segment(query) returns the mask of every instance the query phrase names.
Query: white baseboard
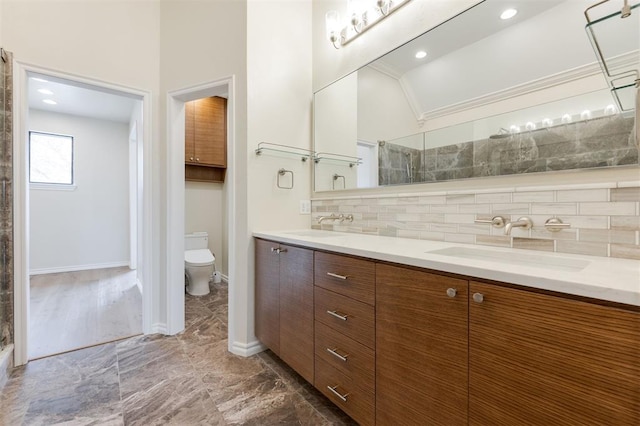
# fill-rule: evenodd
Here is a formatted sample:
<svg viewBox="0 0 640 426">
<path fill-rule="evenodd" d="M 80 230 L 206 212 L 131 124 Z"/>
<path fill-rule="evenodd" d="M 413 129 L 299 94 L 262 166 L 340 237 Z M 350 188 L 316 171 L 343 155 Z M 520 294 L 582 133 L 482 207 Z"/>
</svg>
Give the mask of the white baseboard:
<svg viewBox="0 0 640 426">
<path fill-rule="evenodd" d="M 73 272 L 86 270 L 103 269 L 119 267 L 129 266 L 129 261 L 112 262 L 97 264 L 78 265 L 72 266 L 68 266 L 49 268 L 30 269 L 29 275 L 37 275 L 68 272 Z"/>
<path fill-rule="evenodd" d="M 159 334 L 168 335 L 166 323 L 156 323 L 151 326 L 151 332 L 148 334 Z"/>
<path fill-rule="evenodd" d="M 245 357 L 251 356 L 261 352 L 267 349 L 263 344 L 256 340 L 248 343 L 234 342 L 230 345 L 229 350 L 233 354 Z"/>
</svg>

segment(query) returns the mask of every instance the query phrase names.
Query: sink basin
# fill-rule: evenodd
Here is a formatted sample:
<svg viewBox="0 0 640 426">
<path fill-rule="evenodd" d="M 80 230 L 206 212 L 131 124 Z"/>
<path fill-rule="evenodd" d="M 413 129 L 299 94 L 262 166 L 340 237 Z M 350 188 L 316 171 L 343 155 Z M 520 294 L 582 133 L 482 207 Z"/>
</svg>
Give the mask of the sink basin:
<svg viewBox="0 0 640 426">
<path fill-rule="evenodd" d="M 333 231 L 311 230 L 303 230 L 301 231 L 296 231 L 284 232 L 285 234 L 304 237 L 313 237 L 317 238 L 334 237 L 342 236 L 343 235 Z"/>
<path fill-rule="evenodd" d="M 474 260 L 488 261 L 496 263 L 518 266 L 525 266 L 562 271 L 580 271 L 589 265 L 590 261 L 562 257 L 556 255 L 530 254 L 495 251 L 477 248 L 457 247 L 451 247 L 425 252 L 428 253 Z"/>
</svg>

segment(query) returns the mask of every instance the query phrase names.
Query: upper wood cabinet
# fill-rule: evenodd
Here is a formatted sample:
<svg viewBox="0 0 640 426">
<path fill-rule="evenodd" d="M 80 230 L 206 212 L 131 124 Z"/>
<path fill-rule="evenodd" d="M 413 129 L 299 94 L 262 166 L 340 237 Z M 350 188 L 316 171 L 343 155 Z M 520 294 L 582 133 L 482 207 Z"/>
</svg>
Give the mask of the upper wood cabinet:
<svg viewBox="0 0 640 426">
<path fill-rule="evenodd" d="M 218 97 L 209 97 L 185 103 L 185 179 L 193 181 L 223 182 L 226 170 L 227 140 L 227 132 L 226 99 Z"/>
<path fill-rule="evenodd" d="M 467 370 L 468 302 L 468 281 L 390 265 L 377 264 L 376 272 L 376 424 L 381 425 L 467 425 Z"/>
<path fill-rule="evenodd" d="M 263 240 L 257 239 L 255 257 L 256 262 L 255 293 L 255 329 L 256 337 L 303 377 L 310 382 L 314 382 L 314 364 L 313 257 L 313 251 Z"/>
<path fill-rule="evenodd" d="M 640 425 L 640 315 L 636 312 L 516 289 L 475 282 L 471 282 L 469 309 L 469 425 Z"/>
</svg>

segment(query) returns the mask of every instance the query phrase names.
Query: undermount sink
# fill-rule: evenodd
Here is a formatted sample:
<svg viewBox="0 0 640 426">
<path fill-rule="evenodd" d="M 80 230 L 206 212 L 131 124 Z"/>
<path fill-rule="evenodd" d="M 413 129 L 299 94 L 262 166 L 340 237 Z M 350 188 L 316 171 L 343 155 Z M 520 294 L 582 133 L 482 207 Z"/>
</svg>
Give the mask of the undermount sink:
<svg viewBox="0 0 640 426">
<path fill-rule="evenodd" d="M 301 231 L 294 231 L 284 232 L 285 234 L 304 237 L 314 237 L 318 238 L 333 237 L 337 237 L 343 235 L 332 231 L 312 230 L 303 230 Z"/>
<path fill-rule="evenodd" d="M 569 258 L 553 255 L 543 255 L 524 253 L 494 251 L 478 248 L 456 247 L 450 247 L 426 252 L 428 253 L 474 260 L 488 261 L 501 264 L 505 264 L 519 266 L 525 266 L 562 271 L 580 271 L 589 265 L 590 261 Z"/>
</svg>

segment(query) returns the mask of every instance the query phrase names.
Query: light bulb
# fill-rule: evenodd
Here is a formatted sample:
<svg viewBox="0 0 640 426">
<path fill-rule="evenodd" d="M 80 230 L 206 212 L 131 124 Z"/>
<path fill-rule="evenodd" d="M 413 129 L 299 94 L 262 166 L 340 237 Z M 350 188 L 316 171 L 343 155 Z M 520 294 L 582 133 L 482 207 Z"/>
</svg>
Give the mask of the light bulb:
<svg viewBox="0 0 640 426">
<path fill-rule="evenodd" d="M 416 51 L 415 58 L 417 59 L 421 59 L 426 57 L 427 56 L 427 52 L 422 50 L 417 52 Z"/>
<path fill-rule="evenodd" d="M 561 119 L 561 121 L 563 124 L 567 124 L 572 122 L 572 118 L 571 115 L 567 114 L 564 114 Z"/>
<path fill-rule="evenodd" d="M 340 27 L 339 18 L 339 14 L 336 10 L 332 10 L 327 12 L 325 16 L 326 34 L 328 40 L 335 44 L 338 39 L 339 27 Z"/>
<path fill-rule="evenodd" d="M 527 122 L 525 126 L 525 128 L 527 131 L 531 131 L 536 129 L 536 125 L 532 122 Z"/>
<path fill-rule="evenodd" d="M 618 111 L 616 106 L 612 104 L 610 104 L 606 106 L 604 110 L 604 115 L 610 116 L 611 115 L 615 115 Z"/>
<path fill-rule="evenodd" d="M 542 120 L 542 125 L 545 127 L 551 127 L 553 124 L 553 120 L 549 118 L 546 118 Z"/>
<path fill-rule="evenodd" d="M 520 132 L 520 127 L 516 125 L 511 125 L 509 129 L 510 133 L 515 134 Z"/>
<path fill-rule="evenodd" d="M 592 114 L 590 110 L 585 110 L 581 112 L 580 116 L 581 120 L 588 120 L 592 118 Z"/>
</svg>

